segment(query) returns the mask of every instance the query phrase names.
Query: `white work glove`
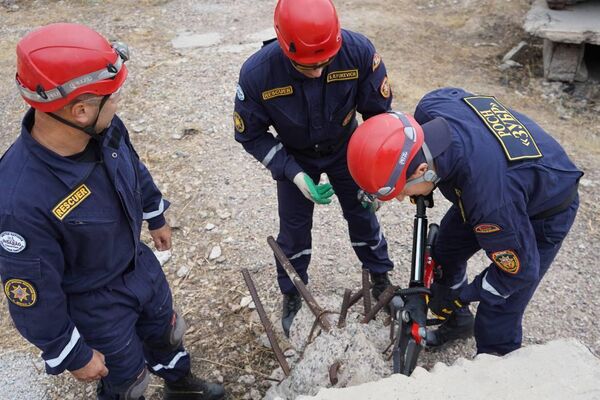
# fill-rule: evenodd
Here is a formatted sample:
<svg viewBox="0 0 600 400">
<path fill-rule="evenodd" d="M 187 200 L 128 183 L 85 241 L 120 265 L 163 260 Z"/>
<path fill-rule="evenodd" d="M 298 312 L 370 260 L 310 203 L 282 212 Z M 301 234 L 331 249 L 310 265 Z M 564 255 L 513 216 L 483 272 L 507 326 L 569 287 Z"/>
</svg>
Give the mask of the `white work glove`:
<svg viewBox="0 0 600 400">
<path fill-rule="evenodd" d="M 331 183 L 320 184 L 316 185 L 312 179 L 304 172 L 300 172 L 293 178 L 293 182 L 300 190 L 305 197 L 317 204 L 329 204 L 334 193 Z"/>
</svg>

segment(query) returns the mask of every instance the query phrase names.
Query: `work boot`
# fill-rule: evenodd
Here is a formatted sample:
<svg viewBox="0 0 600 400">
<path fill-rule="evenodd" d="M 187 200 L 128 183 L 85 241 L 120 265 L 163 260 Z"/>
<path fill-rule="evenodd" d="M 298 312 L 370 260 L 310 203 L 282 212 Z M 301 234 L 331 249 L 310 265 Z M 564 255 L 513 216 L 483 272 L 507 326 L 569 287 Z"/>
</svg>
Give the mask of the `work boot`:
<svg viewBox="0 0 600 400">
<path fill-rule="evenodd" d="M 295 317 L 297 313 L 300 309 L 302 305 L 302 299 L 298 293 L 292 293 L 283 295 L 282 310 L 282 325 L 284 333 L 289 338 L 289 330 Z"/>
<path fill-rule="evenodd" d="M 456 311 L 443 323 L 436 329 L 428 331 L 426 341 L 427 347 L 431 349 L 439 349 L 444 345 L 453 341 L 461 339 L 466 339 L 472 337 L 474 333 L 474 317 L 468 307 L 462 307 Z"/>
<path fill-rule="evenodd" d="M 225 398 L 225 392 L 223 386 L 219 384 L 209 383 L 196 377 L 190 372 L 185 376 L 174 382 L 169 382 L 165 381 L 164 390 L 164 400 L 219 400 Z"/>
<path fill-rule="evenodd" d="M 372 296 L 378 301 L 381 294 L 387 287 L 392 286 L 388 276 L 387 272 L 382 273 L 370 273 L 371 281 L 373 285 L 371 290 Z"/>
</svg>

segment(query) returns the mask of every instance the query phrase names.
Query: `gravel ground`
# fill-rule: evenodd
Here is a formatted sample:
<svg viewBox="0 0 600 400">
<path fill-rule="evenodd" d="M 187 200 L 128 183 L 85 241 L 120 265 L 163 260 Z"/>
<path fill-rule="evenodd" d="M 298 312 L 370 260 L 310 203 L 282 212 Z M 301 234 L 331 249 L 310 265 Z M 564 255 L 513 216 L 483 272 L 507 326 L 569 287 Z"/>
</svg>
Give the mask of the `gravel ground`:
<svg viewBox="0 0 600 400">
<path fill-rule="evenodd" d="M 223 381 L 232 398 L 260 398 L 271 385 L 267 377 L 277 365 L 265 341 L 256 313 L 239 303 L 248 293 L 239 270 L 249 267 L 267 311 L 278 330 L 280 298 L 275 282 L 275 269 L 265 237 L 277 234 L 276 193 L 270 174 L 234 141 L 231 116 L 238 71 L 244 60 L 261 46 L 259 41 L 270 38 L 274 1 L 226 0 L 152 0 L 2 1 L 0 7 L 0 123 L 5 127 L 0 139 L 0 152 L 6 149 L 18 134 L 21 115 L 27 109 L 14 88 L 15 46 L 19 38 L 36 26 L 58 21 L 84 22 L 109 37 L 130 43 L 133 53 L 128 84 L 119 114 L 129 127 L 135 146 L 173 207 L 168 214 L 174 230 L 173 258 L 164 266 L 176 299 L 190 325 L 185 339 L 195 358 L 194 371 L 210 379 Z M 343 26 L 364 33 L 372 39 L 386 63 L 394 91 L 394 107 L 410 111 L 423 94 L 439 86 L 457 85 L 482 94 L 492 94 L 534 118 L 560 141 L 587 175 L 582 183 L 580 214 L 562 250 L 525 314 L 524 339 L 525 345 L 562 337 L 575 337 L 600 354 L 600 331 L 594 323 L 600 318 L 600 276 L 595 273 L 600 234 L 598 227 L 600 127 L 598 85 L 570 85 L 544 82 L 541 76 L 541 41 L 527 36 L 520 27 L 530 2 L 526 0 L 499 2 L 491 0 L 337 0 Z M 24 342 L 11 324 L 3 297 L 0 314 L 0 386 L 16 399 L 44 398 L 49 399 L 92 399 L 93 386 L 76 383 L 68 374 L 33 381 L 35 369 L 30 359 L 39 353 Z M 311 290 L 317 295 L 341 298 L 344 288 L 359 288 L 361 268 L 351 249 L 338 202 L 315 210 Z M 395 202 L 384 206 L 379 213 L 396 267 L 392 278 L 395 284 L 408 281 L 413 207 Z M 474 343 L 466 340 L 438 353 L 425 353 L 419 363 L 424 367 L 473 355 Z M 523 68 L 499 70 L 502 56 L 522 39 L 529 43 L 521 61 Z M 430 212 L 430 219 L 438 222 L 443 214 L 445 202 L 438 198 L 438 206 Z M 480 254 L 471 263 L 470 274 L 476 274 L 486 263 Z M 160 399 L 160 381 L 155 380 L 147 398 Z M 200 47 L 174 48 L 198 39 Z"/>
</svg>

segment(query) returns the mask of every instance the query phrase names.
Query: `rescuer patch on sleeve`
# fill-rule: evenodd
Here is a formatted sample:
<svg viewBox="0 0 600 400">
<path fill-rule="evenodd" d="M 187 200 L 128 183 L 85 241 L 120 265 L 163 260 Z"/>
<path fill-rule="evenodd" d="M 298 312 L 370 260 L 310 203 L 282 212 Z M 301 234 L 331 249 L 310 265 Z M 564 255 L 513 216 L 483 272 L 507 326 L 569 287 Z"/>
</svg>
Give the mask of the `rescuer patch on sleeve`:
<svg viewBox="0 0 600 400">
<path fill-rule="evenodd" d="M 386 76 L 385 76 L 380 87 L 380 91 L 381 95 L 385 98 L 389 98 L 391 94 L 391 90 L 388 77 Z"/>
<path fill-rule="evenodd" d="M 30 282 L 20 279 L 9 279 L 4 286 L 4 291 L 7 298 L 14 304 L 20 307 L 25 307 L 25 308 L 33 306 L 37 300 L 37 293 L 34 286 Z"/>
<path fill-rule="evenodd" d="M 84 184 L 82 184 L 66 197 L 62 200 L 53 208 L 52 212 L 59 220 L 63 220 L 69 213 L 83 202 L 91 193 L 90 189 Z"/>
<path fill-rule="evenodd" d="M 373 58 L 372 65 L 372 71 L 375 71 L 379 66 L 381 62 L 381 56 L 377 53 L 375 53 Z"/>
<path fill-rule="evenodd" d="M 327 76 L 327 83 L 335 82 L 337 81 L 354 80 L 358 79 L 359 76 L 358 69 L 354 69 L 352 70 L 334 71 L 329 73 Z"/>
<path fill-rule="evenodd" d="M 486 234 L 498 232 L 502 230 L 500 226 L 496 224 L 482 223 L 483 224 L 479 224 L 474 227 L 474 232 L 480 234 Z"/>
<path fill-rule="evenodd" d="M 289 86 L 275 88 L 268 90 L 262 92 L 262 99 L 266 101 L 274 98 L 284 96 L 288 96 L 293 94 L 293 88 L 290 84 Z"/>
<path fill-rule="evenodd" d="M 511 274 L 517 274 L 520 269 L 520 262 L 518 256 L 514 250 L 501 250 L 503 251 L 498 251 L 491 254 L 491 258 L 498 267 L 504 271 Z"/>
<path fill-rule="evenodd" d="M 243 120 L 239 113 L 235 112 L 234 112 L 233 116 L 235 129 L 238 133 L 243 133 L 245 129 L 245 125 Z"/>
<path fill-rule="evenodd" d="M 353 108 L 344 118 L 342 122 L 342 126 L 344 127 L 348 125 L 348 124 L 352 119 L 355 113 L 355 108 Z"/>
<path fill-rule="evenodd" d="M 462 98 L 474 111 L 480 118 L 491 133 L 497 138 L 505 153 L 509 161 L 541 158 L 542 154 L 532 136 L 523 123 L 518 120 L 511 112 L 494 97 L 488 96 L 474 96 Z"/>
</svg>

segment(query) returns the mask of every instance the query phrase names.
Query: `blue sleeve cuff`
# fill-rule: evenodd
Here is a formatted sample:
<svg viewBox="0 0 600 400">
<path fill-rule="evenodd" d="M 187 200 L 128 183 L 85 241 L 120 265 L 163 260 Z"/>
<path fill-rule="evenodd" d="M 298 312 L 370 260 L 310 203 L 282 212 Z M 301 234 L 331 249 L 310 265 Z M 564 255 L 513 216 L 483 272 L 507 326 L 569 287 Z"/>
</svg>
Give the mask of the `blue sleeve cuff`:
<svg viewBox="0 0 600 400">
<path fill-rule="evenodd" d="M 160 228 L 164 226 L 166 222 L 166 220 L 164 216 L 164 214 L 160 214 L 160 215 L 148 220 L 148 229 L 151 230 L 155 230 Z"/>
<path fill-rule="evenodd" d="M 57 375 L 65 371 L 65 370 L 74 371 L 84 367 L 92 358 L 93 353 L 91 348 L 81 339 L 79 339 L 77 344 L 71 351 L 64 361 L 55 366 L 50 366 L 47 361 L 45 364 L 46 372 L 52 375 Z"/>
</svg>

